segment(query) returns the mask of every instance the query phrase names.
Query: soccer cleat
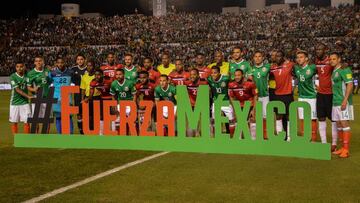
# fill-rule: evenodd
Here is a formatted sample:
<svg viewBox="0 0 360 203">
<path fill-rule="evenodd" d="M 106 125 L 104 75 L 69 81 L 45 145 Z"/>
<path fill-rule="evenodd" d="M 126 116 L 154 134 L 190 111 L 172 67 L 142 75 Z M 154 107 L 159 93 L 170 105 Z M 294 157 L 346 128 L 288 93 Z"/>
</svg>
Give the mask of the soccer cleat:
<svg viewBox="0 0 360 203">
<path fill-rule="evenodd" d="M 336 145 L 332 145 L 331 148 L 331 152 L 335 152 L 337 146 Z"/>
<path fill-rule="evenodd" d="M 340 149 L 333 152 L 333 154 L 338 155 L 340 155 L 345 149 L 344 148 L 340 148 Z"/>
<path fill-rule="evenodd" d="M 341 158 L 348 158 L 349 156 L 349 150 L 346 149 L 345 148 L 339 156 Z"/>
</svg>

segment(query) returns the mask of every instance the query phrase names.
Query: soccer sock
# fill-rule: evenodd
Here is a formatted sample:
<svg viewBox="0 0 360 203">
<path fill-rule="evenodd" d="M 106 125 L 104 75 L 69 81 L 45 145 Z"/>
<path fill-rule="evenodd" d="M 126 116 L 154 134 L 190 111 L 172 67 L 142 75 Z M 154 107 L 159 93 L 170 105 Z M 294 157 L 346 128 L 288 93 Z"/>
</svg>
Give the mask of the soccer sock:
<svg viewBox="0 0 360 203">
<path fill-rule="evenodd" d="M 349 150 L 350 141 L 351 135 L 350 127 L 346 127 L 348 128 L 343 128 L 343 148 L 347 150 Z"/>
<path fill-rule="evenodd" d="M 250 128 L 251 138 L 252 140 L 256 140 L 256 123 L 250 123 Z"/>
<path fill-rule="evenodd" d="M 103 135 L 104 127 L 104 121 L 100 121 L 100 126 L 99 135 Z"/>
<path fill-rule="evenodd" d="M 338 134 L 336 122 L 332 122 L 331 125 L 332 123 L 332 145 L 337 145 Z"/>
<path fill-rule="evenodd" d="M 70 117 L 70 134 L 73 134 L 74 132 L 74 127 L 72 119 L 72 117 Z"/>
<path fill-rule="evenodd" d="M 82 120 L 79 120 L 78 119 L 77 124 L 80 134 L 84 134 L 83 131 L 82 124 Z"/>
<path fill-rule="evenodd" d="M 304 136 L 304 120 L 301 119 L 300 122 L 300 136 Z"/>
<path fill-rule="evenodd" d="M 312 120 L 312 135 L 311 139 L 314 143 L 316 141 L 317 135 L 317 127 L 318 129 L 317 125 L 317 121 L 316 120 Z"/>
<path fill-rule="evenodd" d="M 24 133 L 30 133 L 30 125 L 28 123 L 24 123 Z"/>
<path fill-rule="evenodd" d="M 282 120 L 276 120 L 276 132 L 278 136 L 279 132 L 283 131 L 283 127 Z"/>
<path fill-rule="evenodd" d="M 266 123 L 266 119 L 263 119 L 263 137 L 266 141 L 268 139 L 267 132 Z"/>
<path fill-rule="evenodd" d="M 287 126 L 286 130 L 287 128 L 286 132 L 287 130 L 286 137 L 286 141 L 290 142 L 290 123 L 291 122 L 287 121 Z"/>
<path fill-rule="evenodd" d="M 232 138 L 234 136 L 235 126 L 234 124 L 230 124 L 229 127 L 230 137 Z"/>
<path fill-rule="evenodd" d="M 61 118 L 60 117 L 56 117 L 56 125 L 57 133 L 60 134 L 61 134 Z"/>
<path fill-rule="evenodd" d="M 11 127 L 12 133 L 13 135 L 17 133 L 18 133 L 18 124 L 17 123 L 13 123 Z"/>
<path fill-rule="evenodd" d="M 321 140 L 322 143 L 326 143 L 327 142 L 326 139 L 326 130 L 327 124 L 326 126 L 326 121 L 319 121 L 319 132 Z"/>
</svg>

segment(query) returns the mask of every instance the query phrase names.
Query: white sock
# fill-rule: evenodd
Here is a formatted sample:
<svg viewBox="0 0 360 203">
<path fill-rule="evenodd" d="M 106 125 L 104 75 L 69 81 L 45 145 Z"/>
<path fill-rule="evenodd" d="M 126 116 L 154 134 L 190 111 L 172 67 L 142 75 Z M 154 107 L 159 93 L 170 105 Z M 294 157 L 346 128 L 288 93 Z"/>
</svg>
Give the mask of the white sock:
<svg viewBox="0 0 360 203">
<path fill-rule="evenodd" d="M 283 131 L 283 127 L 282 120 L 276 120 L 276 132 L 278 136 L 279 132 Z"/>
<path fill-rule="evenodd" d="M 337 145 L 338 135 L 338 131 L 337 127 L 336 122 L 332 122 L 331 125 L 332 123 L 332 145 Z"/>
<path fill-rule="evenodd" d="M 104 127 L 104 122 L 102 121 L 100 121 L 100 130 L 99 135 L 103 135 Z"/>
<path fill-rule="evenodd" d="M 322 143 L 326 143 L 327 142 L 326 139 L 326 130 L 327 124 L 326 126 L 326 121 L 319 121 L 319 127 L 318 127 L 321 140 Z"/>
<path fill-rule="evenodd" d="M 112 121 L 111 123 L 111 127 L 112 131 L 115 131 L 116 129 L 115 121 Z"/>
<path fill-rule="evenodd" d="M 252 140 L 256 140 L 256 123 L 250 123 L 250 128 L 251 138 Z"/>
<path fill-rule="evenodd" d="M 287 121 L 287 134 L 286 141 L 290 142 L 290 123 L 291 122 Z"/>
</svg>

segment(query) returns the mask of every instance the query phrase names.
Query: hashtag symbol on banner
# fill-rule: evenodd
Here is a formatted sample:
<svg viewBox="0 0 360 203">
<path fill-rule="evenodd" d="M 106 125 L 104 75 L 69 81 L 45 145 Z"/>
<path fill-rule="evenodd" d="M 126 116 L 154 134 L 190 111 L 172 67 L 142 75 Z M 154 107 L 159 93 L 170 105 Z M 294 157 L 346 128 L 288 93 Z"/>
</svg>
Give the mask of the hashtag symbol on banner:
<svg viewBox="0 0 360 203">
<path fill-rule="evenodd" d="M 54 122 L 54 119 L 50 117 L 51 115 L 52 104 L 57 103 L 57 99 L 53 97 L 54 95 L 54 87 L 50 87 L 48 95 L 45 99 L 43 96 L 43 88 L 40 88 L 36 95 L 36 97 L 31 100 L 32 102 L 35 106 L 34 110 L 33 115 L 32 117 L 28 118 L 28 123 L 31 124 L 31 128 L 30 132 L 35 134 L 39 123 L 42 124 L 42 129 L 41 133 L 44 134 L 48 133 L 48 131 L 50 124 Z M 44 105 L 45 103 L 45 109 L 44 116 L 40 118 L 40 110 Z"/>
</svg>

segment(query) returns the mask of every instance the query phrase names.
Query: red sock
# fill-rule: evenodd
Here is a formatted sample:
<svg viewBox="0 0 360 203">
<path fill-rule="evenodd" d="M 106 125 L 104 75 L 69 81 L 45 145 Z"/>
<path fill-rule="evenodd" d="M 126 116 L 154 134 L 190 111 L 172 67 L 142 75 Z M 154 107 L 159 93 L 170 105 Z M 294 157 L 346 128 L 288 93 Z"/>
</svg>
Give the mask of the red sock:
<svg viewBox="0 0 360 203">
<path fill-rule="evenodd" d="M 28 134 L 29 132 L 30 134 L 30 125 L 27 123 L 25 123 L 24 126 L 24 133 Z"/>
<path fill-rule="evenodd" d="M 12 133 L 13 135 L 17 133 L 18 133 L 18 124 L 17 123 L 13 123 L 11 127 Z"/>
<path fill-rule="evenodd" d="M 317 121 L 316 120 L 312 120 L 312 135 L 311 139 L 314 143 L 316 141 L 317 135 Z"/>
<path fill-rule="evenodd" d="M 235 126 L 233 125 L 229 125 L 230 137 L 232 138 L 234 136 Z"/>
<path fill-rule="evenodd" d="M 263 137 L 266 141 L 268 139 L 266 125 L 266 121 L 267 120 L 263 119 Z"/>
<path fill-rule="evenodd" d="M 343 148 L 349 150 L 349 147 L 351 135 L 351 131 L 343 131 Z"/>
<path fill-rule="evenodd" d="M 302 120 L 300 120 L 300 136 L 303 136 L 304 134 L 304 121 Z"/>
</svg>

